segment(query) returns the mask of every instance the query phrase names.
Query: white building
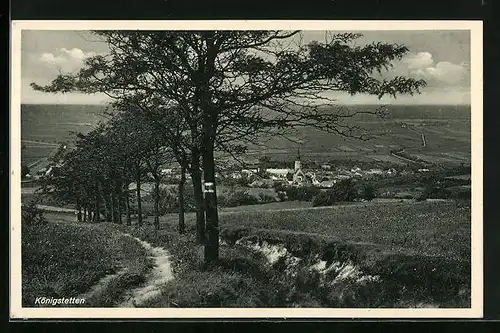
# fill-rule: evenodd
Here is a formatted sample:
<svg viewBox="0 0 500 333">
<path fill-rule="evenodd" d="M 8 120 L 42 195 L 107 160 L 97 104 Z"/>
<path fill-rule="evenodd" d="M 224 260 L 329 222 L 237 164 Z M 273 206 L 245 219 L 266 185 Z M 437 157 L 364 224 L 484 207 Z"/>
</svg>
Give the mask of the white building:
<svg viewBox="0 0 500 333">
<path fill-rule="evenodd" d="M 292 172 L 291 171 L 290 169 L 282 169 L 274 168 L 273 168 L 266 169 L 266 173 L 267 171 L 270 175 L 280 179 L 285 179 L 288 173 Z"/>
<path fill-rule="evenodd" d="M 366 174 L 373 175 L 379 175 L 383 174 L 383 171 L 380 169 L 371 169 L 367 171 Z"/>
</svg>

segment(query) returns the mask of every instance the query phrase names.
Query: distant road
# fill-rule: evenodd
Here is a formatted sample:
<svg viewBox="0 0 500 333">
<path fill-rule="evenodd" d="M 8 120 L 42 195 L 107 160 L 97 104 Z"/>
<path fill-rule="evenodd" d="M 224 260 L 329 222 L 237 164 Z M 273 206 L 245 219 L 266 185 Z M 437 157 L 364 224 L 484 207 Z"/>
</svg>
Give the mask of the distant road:
<svg viewBox="0 0 500 333">
<path fill-rule="evenodd" d="M 59 207 L 44 205 L 37 205 L 38 208 L 44 211 L 51 212 L 70 213 L 74 213 L 75 215 L 78 211 L 75 209 L 71 209 L 67 208 Z"/>
<path fill-rule="evenodd" d="M 42 145 L 53 146 L 58 147 L 60 145 L 57 143 L 50 143 L 38 141 L 28 140 L 21 140 L 22 143 L 32 143 L 38 145 Z"/>
</svg>

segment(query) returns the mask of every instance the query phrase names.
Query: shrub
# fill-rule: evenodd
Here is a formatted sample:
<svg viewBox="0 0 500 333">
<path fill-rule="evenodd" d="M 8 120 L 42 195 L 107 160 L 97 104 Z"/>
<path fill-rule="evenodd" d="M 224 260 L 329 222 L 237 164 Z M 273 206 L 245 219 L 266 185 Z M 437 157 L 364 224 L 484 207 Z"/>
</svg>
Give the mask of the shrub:
<svg viewBox="0 0 500 333">
<path fill-rule="evenodd" d="M 177 188 L 160 188 L 159 211 L 161 216 L 167 213 L 175 213 L 179 211 L 178 193 Z M 192 186 L 186 185 L 184 193 L 184 206 L 185 212 L 192 212 L 196 211 L 195 207 L 194 191 Z"/>
<path fill-rule="evenodd" d="M 316 187 L 312 186 L 305 186 L 301 187 L 288 187 L 285 189 L 288 199 L 289 200 L 308 201 L 312 201 L 313 199 L 320 191 L 321 190 Z"/>
<path fill-rule="evenodd" d="M 426 199 L 443 199 L 450 198 L 451 194 L 451 192 L 447 189 L 445 187 L 444 183 L 443 183 L 439 181 L 429 181 L 425 186 L 423 192 L 415 199 L 418 201 L 422 201 Z"/>
<path fill-rule="evenodd" d="M 227 198 L 223 204 L 227 207 L 233 207 L 245 205 L 249 205 L 258 204 L 260 200 L 256 197 L 249 194 L 248 191 L 234 191 L 236 192 L 229 193 Z"/>
<path fill-rule="evenodd" d="M 266 203 L 275 202 L 276 200 L 277 199 L 273 196 L 265 193 L 259 193 L 258 200 L 259 198 L 260 203 Z"/>
<path fill-rule="evenodd" d="M 279 200 L 280 201 L 284 201 L 288 200 L 288 199 L 287 195 L 285 191 L 277 191 L 277 196 Z"/>
<path fill-rule="evenodd" d="M 287 187 L 287 184 L 283 182 L 277 181 L 276 180 L 273 184 L 273 188 L 274 188 L 276 192 L 286 191 Z"/>
<path fill-rule="evenodd" d="M 315 196 L 312 203 L 313 207 L 322 206 L 327 206 L 334 205 L 337 200 L 336 199 L 336 195 L 334 190 L 333 189 L 329 189 L 325 191 L 322 191 Z"/>
<path fill-rule="evenodd" d="M 24 163 L 21 167 L 21 178 L 24 179 L 30 172 L 30 171 L 29 167 L 25 164 Z"/>
<path fill-rule="evenodd" d="M 47 222 L 43 215 L 43 211 L 37 207 L 36 202 L 32 201 L 22 206 L 22 225 L 25 226 L 37 226 L 46 224 Z"/>
<path fill-rule="evenodd" d="M 344 179 L 346 180 L 342 180 L 338 183 L 334 184 L 333 188 L 332 186 L 332 191 L 334 192 L 336 201 L 347 202 L 353 201 L 356 197 L 356 193 L 353 181 L 350 179 Z"/>
<path fill-rule="evenodd" d="M 371 184 L 367 184 L 362 187 L 360 196 L 361 198 L 366 200 L 369 201 L 373 200 L 375 197 L 375 187 Z"/>
</svg>

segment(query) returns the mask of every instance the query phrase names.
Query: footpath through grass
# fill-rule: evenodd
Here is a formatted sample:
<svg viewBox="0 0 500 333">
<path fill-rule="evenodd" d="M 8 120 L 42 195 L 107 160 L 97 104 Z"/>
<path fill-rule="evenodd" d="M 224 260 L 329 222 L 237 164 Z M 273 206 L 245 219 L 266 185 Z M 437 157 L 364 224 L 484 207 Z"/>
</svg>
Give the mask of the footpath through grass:
<svg viewBox="0 0 500 333">
<path fill-rule="evenodd" d="M 108 224 L 82 224 L 54 221 L 44 226 L 23 229 L 23 305 L 32 307 L 35 296 L 72 297 L 85 292 L 105 275 L 127 269 L 128 274 L 123 275 L 91 301 L 91 306 L 111 306 L 119 301 L 125 291 L 142 283 L 151 266 L 144 249 L 130 237 L 122 236 L 124 232 L 170 251 L 175 278 L 163 286 L 161 293 L 147 301 L 143 306 L 150 307 L 416 307 L 420 306 L 465 307 L 470 306 L 470 203 L 448 202 L 408 202 L 400 203 L 365 204 L 312 209 L 220 212 L 221 234 L 220 261 L 208 266 L 203 263 L 203 247 L 195 244 L 195 223 L 193 214 L 186 214 L 188 234 L 178 235 L 176 215 L 162 217 L 161 230 L 155 230 L 148 218 L 143 227 Z M 262 249 L 275 250 L 284 248 L 287 254 L 273 263 Z M 318 264 L 339 268 L 331 270 L 318 268 Z"/>
<path fill-rule="evenodd" d="M 22 298 L 23 306 L 38 306 L 35 302 L 37 297 L 69 298 L 78 296 L 85 293 L 104 276 L 126 270 L 126 274 L 120 275 L 116 281 L 104 290 L 98 291 L 81 306 L 113 306 L 125 289 L 129 288 L 143 281 L 145 275 L 151 267 L 151 263 L 141 245 L 131 238 L 119 233 L 113 228 L 106 225 L 78 224 L 61 220 L 57 221 L 52 220 L 45 225 L 31 226 L 23 226 L 22 233 Z"/>
</svg>

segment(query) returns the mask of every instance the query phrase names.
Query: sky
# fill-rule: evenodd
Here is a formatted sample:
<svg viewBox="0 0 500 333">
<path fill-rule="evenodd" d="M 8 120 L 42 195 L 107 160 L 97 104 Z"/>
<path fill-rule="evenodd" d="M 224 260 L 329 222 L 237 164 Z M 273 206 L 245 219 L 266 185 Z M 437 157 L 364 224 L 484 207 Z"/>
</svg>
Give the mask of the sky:
<svg viewBox="0 0 500 333">
<path fill-rule="evenodd" d="M 342 93 L 326 93 L 330 97 L 336 98 L 340 104 L 375 104 L 379 103 L 398 104 L 470 104 L 470 32 L 466 30 L 454 31 L 358 31 L 364 35 L 354 42 L 359 45 L 375 42 L 385 42 L 402 44 L 408 47 L 409 51 L 402 60 L 394 63 L 394 68 L 386 76 L 402 75 L 426 80 L 427 85 L 418 96 L 400 96 L 395 100 L 387 96 L 379 100 L 375 96 L 363 95 L 352 96 Z M 88 95 L 76 93 L 64 94 L 56 94 L 37 92 L 30 87 L 30 83 L 47 84 L 60 73 L 74 72 L 81 68 L 85 58 L 98 54 L 105 54 L 108 50 L 107 44 L 85 31 L 22 30 L 21 41 L 21 102 L 25 104 L 102 104 L 107 102 L 108 98 L 101 94 Z M 303 43 L 325 40 L 325 31 L 303 31 Z"/>
</svg>

